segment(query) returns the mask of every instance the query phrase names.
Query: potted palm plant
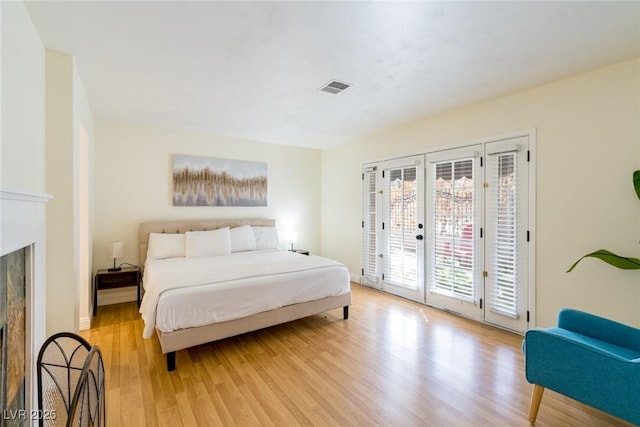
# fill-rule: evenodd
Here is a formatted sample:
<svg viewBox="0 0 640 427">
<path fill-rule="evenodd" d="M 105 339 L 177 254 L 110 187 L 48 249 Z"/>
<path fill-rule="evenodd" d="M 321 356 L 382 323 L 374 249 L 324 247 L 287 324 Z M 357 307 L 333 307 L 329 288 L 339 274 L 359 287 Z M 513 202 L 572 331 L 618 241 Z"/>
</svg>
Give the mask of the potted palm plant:
<svg viewBox="0 0 640 427">
<path fill-rule="evenodd" d="M 571 265 L 567 272 L 571 272 L 582 259 L 590 257 L 598 259 L 620 269 L 636 270 L 640 269 L 640 259 L 631 257 L 623 257 L 605 249 L 601 249 L 585 255 Z M 640 199 L 640 170 L 636 170 L 633 174 L 633 183 L 637 197 Z"/>
</svg>

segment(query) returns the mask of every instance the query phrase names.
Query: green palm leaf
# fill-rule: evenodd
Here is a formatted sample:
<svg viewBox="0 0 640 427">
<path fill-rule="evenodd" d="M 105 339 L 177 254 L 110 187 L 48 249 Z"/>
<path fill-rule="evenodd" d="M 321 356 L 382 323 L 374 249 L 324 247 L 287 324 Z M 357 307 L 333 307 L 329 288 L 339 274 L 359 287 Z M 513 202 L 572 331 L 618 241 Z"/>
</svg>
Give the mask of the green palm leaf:
<svg viewBox="0 0 640 427">
<path fill-rule="evenodd" d="M 598 259 L 615 267 L 621 269 L 636 270 L 640 270 L 640 259 L 629 257 L 623 257 L 603 249 L 601 249 L 583 256 L 574 263 L 571 266 L 567 271 L 567 273 L 572 271 L 580 261 L 581 261 L 585 258 L 589 257 Z M 640 169 L 633 172 L 633 183 L 635 191 L 640 200 Z"/>
<path fill-rule="evenodd" d="M 607 250 L 601 249 L 586 255 L 582 257 L 573 264 L 566 272 L 571 272 L 579 262 L 583 259 L 588 257 L 600 259 L 600 260 L 620 269 L 624 269 L 633 270 L 640 269 L 640 259 L 628 257 L 623 257 L 615 254 Z"/>
</svg>

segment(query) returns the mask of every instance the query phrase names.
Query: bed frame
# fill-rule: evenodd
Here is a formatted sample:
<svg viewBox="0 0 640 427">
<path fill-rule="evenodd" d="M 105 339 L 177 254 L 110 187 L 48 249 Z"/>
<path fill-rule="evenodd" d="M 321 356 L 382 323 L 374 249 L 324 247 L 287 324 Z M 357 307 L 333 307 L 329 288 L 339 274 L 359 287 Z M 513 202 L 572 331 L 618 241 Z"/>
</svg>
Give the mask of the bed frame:
<svg viewBox="0 0 640 427">
<path fill-rule="evenodd" d="M 176 364 L 175 359 L 176 351 L 256 330 L 306 317 L 343 306 L 343 319 L 348 319 L 348 309 L 351 302 L 351 292 L 341 295 L 287 306 L 277 309 L 259 313 L 243 318 L 197 327 L 184 329 L 168 333 L 156 330 L 162 351 L 166 356 L 168 371 L 174 371 Z M 235 227 L 244 225 L 261 226 L 275 226 L 275 219 L 217 219 L 215 220 L 154 221 L 145 222 L 140 225 L 139 232 L 139 254 L 140 264 L 144 266 L 148 247 L 149 236 L 150 232 L 161 233 L 184 233 L 188 231 L 204 231 L 227 227 Z"/>
</svg>

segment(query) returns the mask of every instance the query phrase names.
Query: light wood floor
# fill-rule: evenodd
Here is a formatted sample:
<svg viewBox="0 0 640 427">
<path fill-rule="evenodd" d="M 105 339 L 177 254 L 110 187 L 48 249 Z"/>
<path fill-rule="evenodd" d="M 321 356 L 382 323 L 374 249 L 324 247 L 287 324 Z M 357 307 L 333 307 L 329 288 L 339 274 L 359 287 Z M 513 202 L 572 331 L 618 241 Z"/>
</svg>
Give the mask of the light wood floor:
<svg viewBox="0 0 640 427">
<path fill-rule="evenodd" d="M 135 303 L 99 307 L 93 328 L 81 334 L 102 349 L 107 375 L 107 420 L 109 426 L 149 426 L 262 425 L 285 426 L 301 425 L 346 426 L 528 426 L 527 416 L 531 387 L 524 378 L 521 344 L 522 337 L 355 284 L 349 320 L 343 320 L 341 309 L 278 326 L 178 352 L 176 371 L 168 373 L 156 338 L 142 340 L 143 325 Z M 631 425 L 548 390 L 542 400 L 537 426 L 624 426 Z"/>
</svg>

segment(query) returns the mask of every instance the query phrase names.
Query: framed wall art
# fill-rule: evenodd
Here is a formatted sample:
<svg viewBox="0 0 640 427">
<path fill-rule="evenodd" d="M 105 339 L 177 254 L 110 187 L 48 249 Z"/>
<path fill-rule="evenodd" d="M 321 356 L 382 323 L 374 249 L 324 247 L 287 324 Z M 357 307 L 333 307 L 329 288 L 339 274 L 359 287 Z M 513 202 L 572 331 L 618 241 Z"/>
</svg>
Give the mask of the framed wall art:
<svg viewBox="0 0 640 427">
<path fill-rule="evenodd" d="M 173 155 L 172 161 L 173 175 L 173 206 L 267 206 L 267 164 L 263 162 L 257 162 L 205 157 L 182 155 Z"/>
</svg>

